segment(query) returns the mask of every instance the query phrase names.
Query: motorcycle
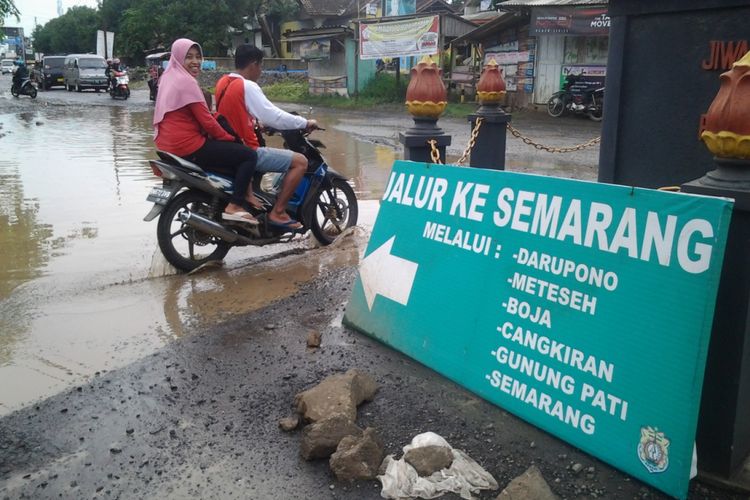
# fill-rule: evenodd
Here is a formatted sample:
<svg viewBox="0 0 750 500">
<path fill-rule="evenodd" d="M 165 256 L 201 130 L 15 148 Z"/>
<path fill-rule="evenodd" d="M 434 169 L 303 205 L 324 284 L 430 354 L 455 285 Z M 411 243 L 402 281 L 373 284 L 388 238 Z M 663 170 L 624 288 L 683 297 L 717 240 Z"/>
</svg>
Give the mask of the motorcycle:
<svg viewBox="0 0 750 500">
<path fill-rule="evenodd" d="M 254 194 L 262 202 L 263 210 L 250 209 L 260 224 L 256 226 L 222 220 L 222 214 L 232 191 L 232 179 L 204 171 L 198 166 L 170 153 L 157 151 L 160 160 L 150 160 L 153 173 L 162 179 L 162 185 L 153 188 L 146 199 L 155 204 L 143 220 L 150 221 L 158 216 L 157 237 L 160 249 L 167 261 L 179 270 L 190 271 L 208 262 L 222 260 L 233 246 L 258 246 L 291 241 L 297 233 L 305 233 L 308 229 L 322 245 L 329 245 L 347 228 L 356 225 L 358 214 L 358 205 L 355 193 L 347 179 L 329 167 L 319 149 L 324 147 L 320 141 L 312 139 L 302 130 L 279 131 L 285 141 L 286 148 L 304 155 L 308 160 L 308 168 L 287 206 L 287 213 L 304 225 L 301 229 L 291 230 L 269 224 L 267 215 L 275 202 L 275 194 L 263 189 L 262 174 L 256 174 L 253 179 Z"/>
<path fill-rule="evenodd" d="M 111 86 L 109 91 L 110 95 L 113 99 L 121 98 L 126 101 L 130 95 L 129 84 L 129 78 L 127 72 L 123 71 L 113 71 Z"/>
<path fill-rule="evenodd" d="M 33 99 L 37 97 L 37 90 L 30 78 L 24 78 L 18 82 L 13 82 L 11 88 L 11 93 L 14 97 L 18 97 L 21 95 L 27 95 Z"/>
<path fill-rule="evenodd" d="M 568 112 L 572 112 L 578 114 L 586 114 L 592 121 L 601 121 L 603 115 L 604 87 L 582 92 L 573 90 L 574 86 L 579 78 L 573 75 L 568 75 L 562 90 L 553 94 L 548 101 L 547 106 L 548 114 L 553 117 L 559 117 Z"/>
</svg>

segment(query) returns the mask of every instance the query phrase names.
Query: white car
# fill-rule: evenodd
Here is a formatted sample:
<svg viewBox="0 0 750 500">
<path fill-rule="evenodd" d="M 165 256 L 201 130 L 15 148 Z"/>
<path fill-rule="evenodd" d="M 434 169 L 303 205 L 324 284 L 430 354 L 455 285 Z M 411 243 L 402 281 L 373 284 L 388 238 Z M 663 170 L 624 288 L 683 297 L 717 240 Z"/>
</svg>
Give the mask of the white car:
<svg viewBox="0 0 750 500">
<path fill-rule="evenodd" d="M 2 74 L 11 73 L 15 72 L 15 67 L 14 60 L 12 59 L 3 59 L 0 63 L 0 67 Z"/>
</svg>

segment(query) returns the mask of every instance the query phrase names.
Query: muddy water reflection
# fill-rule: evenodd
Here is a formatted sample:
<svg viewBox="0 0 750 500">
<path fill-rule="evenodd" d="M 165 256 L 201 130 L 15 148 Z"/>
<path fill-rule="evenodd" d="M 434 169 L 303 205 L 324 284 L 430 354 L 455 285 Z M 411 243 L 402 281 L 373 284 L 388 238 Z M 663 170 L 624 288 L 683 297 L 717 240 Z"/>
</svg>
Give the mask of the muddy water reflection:
<svg viewBox="0 0 750 500">
<path fill-rule="evenodd" d="M 149 111 L 131 112 L 127 108 L 98 106 L 94 109 L 52 106 L 32 112 L 1 116 L 0 195 L 0 247 L 3 257 L 0 267 L 0 415 L 38 398 L 49 395 L 98 372 L 115 368 L 147 354 L 183 332 L 184 326 L 216 321 L 228 314 L 248 311 L 295 291 L 298 284 L 310 279 L 324 266 L 342 265 L 335 253 L 322 252 L 315 260 L 286 268 L 252 268 L 252 274 L 242 267 L 249 257 L 286 250 L 289 246 L 264 247 L 259 253 L 249 249 L 235 249 L 229 254 L 227 268 L 201 277 L 173 276 L 157 249 L 155 224 L 141 221 L 149 207 L 144 198 L 151 186 L 158 184 L 146 161 L 154 156 Z M 315 135 L 329 146 L 324 152 L 333 168 L 353 179 L 360 199 L 377 198 L 381 194 L 396 153 L 384 146 L 358 142 L 336 128 L 336 117 L 321 117 L 328 130 Z M 314 246 L 308 239 L 290 247 L 304 249 Z"/>
</svg>

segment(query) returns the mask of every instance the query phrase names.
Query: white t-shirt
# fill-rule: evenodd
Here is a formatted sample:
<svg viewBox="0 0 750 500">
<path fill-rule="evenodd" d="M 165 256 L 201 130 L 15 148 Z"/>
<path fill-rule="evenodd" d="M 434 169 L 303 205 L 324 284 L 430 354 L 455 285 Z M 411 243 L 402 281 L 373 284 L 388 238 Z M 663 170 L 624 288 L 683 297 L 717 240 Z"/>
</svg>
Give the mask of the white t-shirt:
<svg viewBox="0 0 750 500">
<path fill-rule="evenodd" d="M 258 84 L 250 80 L 245 79 L 240 75 L 236 73 L 231 73 L 229 77 L 243 78 L 245 95 L 244 98 L 247 111 L 258 121 L 264 125 L 280 130 L 304 129 L 307 125 L 307 119 L 300 116 L 291 114 L 279 108 L 269 101 Z"/>
</svg>

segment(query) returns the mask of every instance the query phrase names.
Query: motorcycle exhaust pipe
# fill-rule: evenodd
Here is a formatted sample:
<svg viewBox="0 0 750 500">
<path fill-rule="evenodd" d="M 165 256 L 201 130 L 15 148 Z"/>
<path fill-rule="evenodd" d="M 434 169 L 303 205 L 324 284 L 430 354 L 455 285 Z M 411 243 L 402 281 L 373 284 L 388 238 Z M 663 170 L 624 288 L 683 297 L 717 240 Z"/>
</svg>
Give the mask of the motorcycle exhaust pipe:
<svg viewBox="0 0 750 500">
<path fill-rule="evenodd" d="M 229 243 L 241 242 L 246 244 L 250 242 L 249 239 L 225 228 L 221 225 L 211 220 L 191 212 L 184 210 L 178 214 L 181 222 L 203 232 L 213 235 Z"/>
</svg>

